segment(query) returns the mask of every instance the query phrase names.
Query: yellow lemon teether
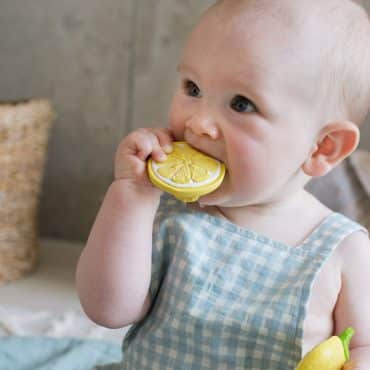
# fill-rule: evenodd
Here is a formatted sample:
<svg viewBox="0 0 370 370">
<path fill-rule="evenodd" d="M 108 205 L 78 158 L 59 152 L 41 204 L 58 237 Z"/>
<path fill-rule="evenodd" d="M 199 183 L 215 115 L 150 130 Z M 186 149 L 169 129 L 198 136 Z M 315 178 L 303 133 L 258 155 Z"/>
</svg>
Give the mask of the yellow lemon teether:
<svg viewBox="0 0 370 370">
<path fill-rule="evenodd" d="M 167 155 L 166 161 L 162 162 L 155 162 L 150 158 L 147 165 L 149 177 L 152 183 L 160 189 L 173 195 L 180 200 L 186 202 L 195 202 L 200 197 L 213 191 L 220 186 L 224 178 L 226 170 L 223 163 L 196 150 L 190 146 L 185 142 L 173 142 L 173 151 Z"/>
<path fill-rule="evenodd" d="M 353 328 L 348 328 L 338 336 L 333 336 L 318 345 L 308 352 L 296 368 L 296 370 L 341 370 L 350 357 L 349 348 L 349 343 L 354 333 Z M 351 363 L 350 365 L 346 368 L 351 368 Z"/>
</svg>

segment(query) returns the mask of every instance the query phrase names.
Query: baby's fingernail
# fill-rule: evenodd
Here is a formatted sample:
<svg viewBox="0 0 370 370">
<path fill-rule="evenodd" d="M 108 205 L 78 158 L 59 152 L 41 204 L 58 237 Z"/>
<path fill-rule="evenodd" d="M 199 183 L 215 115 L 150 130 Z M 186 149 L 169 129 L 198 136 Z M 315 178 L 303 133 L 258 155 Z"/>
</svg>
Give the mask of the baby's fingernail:
<svg viewBox="0 0 370 370">
<path fill-rule="evenodd" d="M 166 144 L 163 148 L 163 150 L 167 153 L 171 153 L 173 150 L 173 148 L 171 144 Z"/>
<path fill-rule="evenodd" d="M 166 154 L 162 152 L 158 155 L 158 159 L 162 161 L 165 161 L 167 158 Z"/>
</svg>

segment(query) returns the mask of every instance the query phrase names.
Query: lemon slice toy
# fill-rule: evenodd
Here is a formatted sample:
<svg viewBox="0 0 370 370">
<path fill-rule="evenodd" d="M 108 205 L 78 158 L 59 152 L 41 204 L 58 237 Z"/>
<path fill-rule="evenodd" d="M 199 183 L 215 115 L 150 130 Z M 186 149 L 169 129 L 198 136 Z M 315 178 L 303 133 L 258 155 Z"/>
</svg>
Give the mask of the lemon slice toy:
<svg viewBox="0 0 370 370">
<path fill-rule="evenodd" d="M 309 352 L 305 356 L 295 369 L 297 370 L 341 370 L 350 357 L 349 350 L 349 343 L 355 331 L 351 328 L 347 328 L 338 336 L 333 336 L 316 346 Z M 354 364 L 348 363 L 347 369 L 351 369 Z"/>
<path fill-rule="evenodd" d="M 156 162 L 149 158 L 147 165 L 149 177 L 153 184 L 162 190 L 171 194 L 183 202 L 195 202 L 200 197 L 213 191 L 220 186 L 224 178 L 226 170 L 223 163 L 196 150 L 185 142 L 178 141 L 172 143 L 173 147 L 173 151 L 167 155 L 166 161 L 162 162 Z"/>
</svg>

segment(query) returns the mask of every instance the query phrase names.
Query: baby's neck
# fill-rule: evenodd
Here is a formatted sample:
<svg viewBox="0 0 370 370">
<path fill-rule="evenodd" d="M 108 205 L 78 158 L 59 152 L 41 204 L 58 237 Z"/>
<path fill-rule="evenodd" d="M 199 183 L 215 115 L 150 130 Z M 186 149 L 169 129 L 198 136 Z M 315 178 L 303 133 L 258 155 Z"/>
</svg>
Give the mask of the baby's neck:
<svg viewBox="0 0 370 370">
<path fill-rule="evenodd" d="M 309 210 L 317 201 L 314 197 L 305 190 L 302 189 L 284 198 L 254 205 L 250 205 L 242 207 L 215 207 L 223 216 L 232 222 L 240 225 L 244 223 L 254 222 L 257 220 L 266 220 L 267 222 L 281 218 L 287 218 L 296 217 L 297 213 L 301 213 L 304 210 Z"/>
<path fill-rule="evenodd" d="M 253 205 L 242 207 L 206 207 L 202 210 L 219 217 L 222 217 L 239 226 L 256 232 L 289 245 L 296 246 L 300 244 L 310 233 L 316 227 L 332 212 L 313 196 L 303 189 L 287 198 L 281 200 L 258 205 Z"/>
</svg>

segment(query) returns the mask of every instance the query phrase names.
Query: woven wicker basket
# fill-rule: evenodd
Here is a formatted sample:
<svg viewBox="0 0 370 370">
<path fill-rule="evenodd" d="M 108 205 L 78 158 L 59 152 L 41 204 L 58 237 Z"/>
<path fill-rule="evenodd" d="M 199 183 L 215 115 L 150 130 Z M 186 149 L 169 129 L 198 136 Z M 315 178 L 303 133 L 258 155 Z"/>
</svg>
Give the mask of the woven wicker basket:
<svg viewBox="0 0 370 370">
<path fill-rule="evenodd" d="M 48 140 L 50 128 L 55 115 L 48 100 L 35 100 L 12 102 L 0 102 L 0 283 L 17 279 L 33 269 L 36 265 L 38 258 L 38 207 Z"/>
</svg>

